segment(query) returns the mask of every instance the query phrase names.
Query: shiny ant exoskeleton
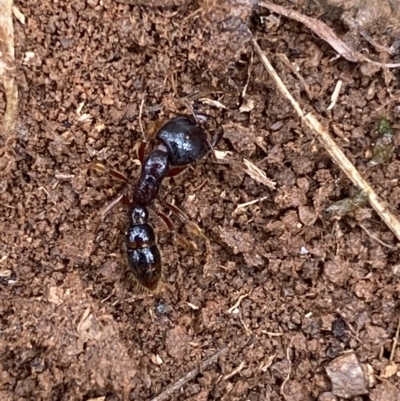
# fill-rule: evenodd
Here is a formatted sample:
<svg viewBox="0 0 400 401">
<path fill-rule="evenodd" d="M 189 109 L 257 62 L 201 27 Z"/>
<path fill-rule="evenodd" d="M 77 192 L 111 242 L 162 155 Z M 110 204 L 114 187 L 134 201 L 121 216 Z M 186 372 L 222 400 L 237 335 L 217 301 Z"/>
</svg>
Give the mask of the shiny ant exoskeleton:
<svg viewBox="0 0 400 401">
<path fill-rule="evenodd" d="M 146 288 L 150 290 L 155 290 L 160 280 L 162 269 L 161 255 L 156 242 L 156 237 L 153 229 L 149 222 L 149 216 L 148 209 L 158 196 L 161 185 L 164 178 L 175 176 L 181 172 L 190 164 L 201 159 L 221 140 L 223 132 L 220 126 L 211 143 L 208 138 L 206 131 L 203 126 L 212 117 L 197 113 L 195 116 L 182 115 L 172 119 L 163 125 L 157 132 L 155 136 L 155 144 L 144 160 L 145 145 L 140 146 L 139 157 L 142 163 L 141 175 L 135 187 L 130 205 L 130 222 L 126 235 L 127 255 L 128 263 L 137 281 Z M 188 219 L 181 210 L 165 201 L 161 200 L 164 204 L 186 221 Z M 173 229 L 173 225 L 169 218 L 161 213 L 157 212 L 163 219 L 170 229 Z M 114 175 L 120 175 L 114 171 Z"/>
</svg>

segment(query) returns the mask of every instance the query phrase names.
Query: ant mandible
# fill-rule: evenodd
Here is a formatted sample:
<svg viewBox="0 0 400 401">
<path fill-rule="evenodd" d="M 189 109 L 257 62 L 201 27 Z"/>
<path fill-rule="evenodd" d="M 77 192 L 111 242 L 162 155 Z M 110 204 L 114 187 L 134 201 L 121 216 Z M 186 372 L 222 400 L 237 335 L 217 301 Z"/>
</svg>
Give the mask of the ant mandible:
<svg viewBox="0 0 400 401">
<path fill-rule="evenodd" d="M 177 116 L 166 123 L 158 130 L 155 136 L 155 144 L 145 159 L 144 157 L 146 148 L 144 142 L 139 149 L 139 158 L 142 163 L 141 175 L 135 187 L 130 205 L 129 216 L 130 220 L 126 235 L 127 258 L 131 271 L 138 282 L 144 287 L 152 291 L 156 289 L 161 278 L 162 266 L 161 255 L 156 240 L 154 229 L 149 223 L 149 214 L 148 210 L 158 196 L 163 179 L 177 175 L 189 165 L 201 159 L 218 144 L 222 137 L 223 133 L 222 127 L 219 126 L 211 142 L 203 125 L 213 117 L 203 114 Z M 184 213 L 174 206 L 163 200 L 165 205 L 184 219 L 187 219 Z M 170 228 L 172 224 L 164 214 L 158 213 Z"/>
</svg>

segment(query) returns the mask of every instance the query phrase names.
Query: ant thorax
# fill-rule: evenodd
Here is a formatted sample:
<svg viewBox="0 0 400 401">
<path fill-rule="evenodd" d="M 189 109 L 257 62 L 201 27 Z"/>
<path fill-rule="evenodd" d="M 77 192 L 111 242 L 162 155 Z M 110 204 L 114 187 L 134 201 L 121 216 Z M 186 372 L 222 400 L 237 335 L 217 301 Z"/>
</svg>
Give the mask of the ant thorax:
<svg viewBox="0 0 400 401">
<path fill-rule="evenodd" d="M 163 179 L 167 176 L 170 165 L 168 158 L 168 152 L 165 146 L 160 144 L 150 153 L 143 163 L 142 168 L 141 175 L 135 188 L 133 196 L 133 203 L 139 205 L 146 207 L 151 205 L 152 202 L 157 198 Z"/>
</svg>

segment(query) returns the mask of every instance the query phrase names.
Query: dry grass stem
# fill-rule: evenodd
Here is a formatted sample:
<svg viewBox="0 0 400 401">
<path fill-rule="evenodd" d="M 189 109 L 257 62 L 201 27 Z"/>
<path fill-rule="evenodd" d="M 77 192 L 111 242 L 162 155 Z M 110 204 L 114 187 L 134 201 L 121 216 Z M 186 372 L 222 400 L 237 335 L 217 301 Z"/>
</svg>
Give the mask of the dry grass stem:
<svg viewBox="0 0 400 401">
<path fill-rule="evenodd" d="M 243 370 L 244 366 L 245 366 L 245 362 L 243 360 L 236 369 L 235 369 L 231 372 L 225 376 L 224 376 L 222 380 L 225 381 L 232 377 L 238 373 L 242 370 Z"/>
<path fill-rule="evenodd" d="M 381 63 L 370 59 L 360 53 L 355 51 L 342 41 L 331 28 L 321 21 L 314 18 L 308 17 L 296 11 L 287 9 L 281 6 L 272 3 L 268 1 L 261 1 L 257 4 L 275 13 L 297 21 L 305 25 L 318 36 L 332 46 L 332 48 L 336 51 L 343 57 L 349 61 L 354 62 L 360 62 L 364 61 L 387 68 L 396 68 L 400 67 L 400 63 Z"/>
<path fill-rule="evenodd" d="M 285 54 L 282 53 L 278 54 L 278 55 L 285 64 L 296 76 L 301 82 L 310 100 L 314 98 L 309 86 L 306 82 L 303 77 L 298 70 L 298 66 L 294 64 L 289 60 Z"/>
<path fill-rule="evenodd" d="M 339 96 L 340 91 L 342 86 L 342 80 L 338 80 L 335 87 L 334 91 L 332 94 L 331 99 L 331 103 L 328 107 L 327 110 L 329 110 L 333 109 L 336 103 Z"/>
<path fill-rule="evenodd" d="M 26 22 L 26 18 L 25 16 L 20 10 L 17 6 L 13 6 L 13 15 L 17 18 L 20 23 L 24 25 Z"/>
<path fill-rule="evenodd" d="M 140 128 L 142 135 L 144 141 L 146 141 L 146 137 L 142 123 L 142 118 L 143 108 L 145 101 L 145 99 L 142 99 L 141 102 L 139 112 L 139 122 Z"/>
<path fill-rule="evenodd" d="M 225 347 L 207 359 L 202 362 L 196 367 L 190 371 L 184 376 L 176 382 L 169 385 L 163 390 L 158 395 L 151 399 L 151 401 L 164 401 L 170 398 L 173 393 L 178 390 L 185 384 L 190 381 L 194 379 L 198 374 L 217 361 L 219 357 L 228 353 L 229 349 L 228 347 Z"/>
<path fill-rule="evenodd" d="M 251 70 L 254 59 L 254 54 L 252 51 L 248 69 L 247 78 L 246 83 L 242 91 L 242 99 L 245 99 L 248 86 L 249 82 L 250 82 L 251 74 Z"/>
<path fill-rule="evenodd" d="M 376 236 L 369 231 L 364 225 L 360 224 L 359 225 L 368 235 L 369 236 L 385 247 L 389 248 L 390 249 L 395 249 L 398 247 L 390 245 L 386 243 L 381 240 Z"/>
<path fill-rule="evenodd" d="M 243 299 L 244 299 L 250 295 L 251 293 L 252 292 L 245 294 L 241 295 L 237 301 L 233 306 L 228 309 L 228 313 L 232 313 L 236 308 L 238 308 Z"/>
<path fill-rule="evenodd" d="M 396 346 L 397 348 L 398 339 L 400 331 L 400 316 L 399 319 L 398 324 L 395 337 L 393 343 L 393 345 L 390 356 L 390 361 L 393 361 L 395 354 Z"/>
<path fill-rule="evenodd" d="M 268 196 L 263 196 L 265 197 L 258 198 L 251 201 L 240 204 L 239 203 L 233 213 L 234 216 L 235 214 L 238 210 L 254 204 L 262 201 L 268 199 Z"/>
<path fill-rule="evenodd" d="M 351 181 L 362 190 L 366 192 L 371 205 L 390 229 L 397 237 L 400 241 L 400 224 L 397 218 L 389 211 L 387 206 L 383 200 L 381 200 L 368 183 L 364 179 L 327 132 L 313 114 L 309 113 L 304 113 L 300 106 L 285 86 L 266 56 L 259 46 L 256 40 L 253 38 L 253 44 L 263 64 L 281 92 L 291 103 L 299 116 L 302 120 L 318 137 L 331 157 L 339 166 Z"/>
<path fill-rule="evenodd" d="M 292 363 L 290 357 L 289 350 L 290 344 L 291 346 L 292 340 L 289 345 L 286 349 L 286 355 L 289 365 L 289 367 L 288 372 L 286 377 L 282 383 L 280 390 L 281 394 L 283 395 L 286 400 L 288 399 L 284 391 L 284 388 L 287 382 L 289 381 L 292 369 Z"/>
<path fill-rule="evenodd" d="M 14 130 L 16 121 L 18 102 L 18 89 L 15 80 L 15 58 L 14 37 L 12 17 L 13 13 L 13 0 L 0 0 L 0 76 L 4 89 L 7 103 L 5 112 L 3 117 L 1 134 L 6 138 L 10 136 Z"/>
<path fill-rule="evenodd" d="M 272 364 L 277 355 L 277 353 L 274 353 L 274 354 L 268 357 L 267 361 L 264 365 L 260 366 L 259 370 L 265 373 Z"/>
<path fill-rule="evenodd" d="M 219 101 L 204 97 L 200 98 L 199 97 L 199 101 L 204 104 L 212 106 L 218 108 L 223 109 L 227 109 L 227 107 Z"/>
</svg>

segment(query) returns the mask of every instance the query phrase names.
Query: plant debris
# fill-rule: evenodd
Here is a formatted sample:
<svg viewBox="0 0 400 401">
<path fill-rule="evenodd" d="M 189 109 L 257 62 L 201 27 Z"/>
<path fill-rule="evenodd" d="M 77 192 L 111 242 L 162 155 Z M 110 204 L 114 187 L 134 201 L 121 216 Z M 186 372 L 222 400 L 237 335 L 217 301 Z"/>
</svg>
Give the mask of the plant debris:
<svg viewBox="0 0 400 401">
<path fill-rule="evenodd" d="M 369 166 L 374 166 L 386 163 L 391 159 L 395 145 L 394 140 L 394 134 L 391 125 L 385 117 L 381 117 L 378 122 L 378 135 L 372 148 L 372 159 L 368 163 Z"/>
<path fill-rule="evenodd" d="M 342 199 L 329 206 L 325 211 L 326 213 L 326 217 L 336 216 L 343 217 L 348 214 L 355 211 L 360 208 L 365 206 L 368 202 L 368 195 L 365 191 L 361 190 L 356 190 L 352 196 L 347 198 Z"/>
</svg>

